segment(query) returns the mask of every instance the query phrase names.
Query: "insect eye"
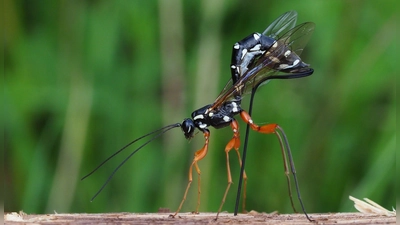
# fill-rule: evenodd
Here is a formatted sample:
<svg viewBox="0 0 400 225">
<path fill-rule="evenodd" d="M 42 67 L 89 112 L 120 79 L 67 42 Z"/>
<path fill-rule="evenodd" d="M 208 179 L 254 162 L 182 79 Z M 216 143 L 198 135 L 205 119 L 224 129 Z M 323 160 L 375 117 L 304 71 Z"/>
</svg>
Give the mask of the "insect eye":
<svg viewBox="0 0 400 225">
<path fill-rule="evenodd" d="M 184 134 L 186 139 L 191 139 L 193 136 L 193 132 L 194 134 L 195 127 L 194 123 L 192 119 L 187 118 L 187 119 L 184 120 L 181 125 L 181 128 Z"/>
</svg>

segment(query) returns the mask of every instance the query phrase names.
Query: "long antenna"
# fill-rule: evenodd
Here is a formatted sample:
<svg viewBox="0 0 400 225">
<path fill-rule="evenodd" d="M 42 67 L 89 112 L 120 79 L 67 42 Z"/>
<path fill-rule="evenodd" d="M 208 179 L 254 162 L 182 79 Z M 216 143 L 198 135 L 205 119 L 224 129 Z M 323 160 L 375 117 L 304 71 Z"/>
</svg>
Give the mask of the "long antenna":
<svg viewBox="0 0 400 225">
<path fill-rule="evenodd" d="M 149 143 L 163 134 L 168 131 L 181 125 L 180 123 L 175 123 L 177 124 L 172 124 L 159 129 L 151 132 L 132 141 L 113 154 L 105 160 L 98 166 L 88 174 L 81 178 L 81 180 L 83 180 L 94 173 L 96 171 L 103 165 L 112 158 L 121 152 L 134 143 L 141 139 L 153 134 L 156 134 L 151 139 L 147 141 L 135 150 L 117 166 L 102 186 L 91 199 L 92 202 L 97 196 L 101 192 L 111 179 L 121 166 L 131 157 L 138 151 Z"/>
</svg>

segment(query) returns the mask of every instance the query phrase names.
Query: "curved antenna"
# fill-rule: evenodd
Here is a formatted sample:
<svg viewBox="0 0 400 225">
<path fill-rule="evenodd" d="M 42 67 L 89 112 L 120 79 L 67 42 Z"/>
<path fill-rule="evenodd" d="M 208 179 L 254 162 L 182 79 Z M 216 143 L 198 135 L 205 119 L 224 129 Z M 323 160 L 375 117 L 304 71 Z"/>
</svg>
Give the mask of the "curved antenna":
<svg viewBox="0 0 400 225">
<path fill-rule="evenodd" d="M 136 139 L 132 141 L 113 154 L 105 160 L 98 166 L 88 174 L 81 178 L 81 180 L 83 180 L 91 175 L 96 171 L 103 165 L 112 158 L 121 152 L 134 143 L 144 138 L 153 134 L 155 134 L 151 139 L 147 141 L 135 150 L 117 166 L 102 186 L 91 199 L 92 202 L 97 196 L 101 192 L 121 166 L 131 157 L 142 148 L 163 134 L 172 129 L 178 127 L 182 126 L 181 125 L 180 123 L 175 123 L 177 124 L 172 124 L 159 129 L 151 132 Z"/>
</svg>

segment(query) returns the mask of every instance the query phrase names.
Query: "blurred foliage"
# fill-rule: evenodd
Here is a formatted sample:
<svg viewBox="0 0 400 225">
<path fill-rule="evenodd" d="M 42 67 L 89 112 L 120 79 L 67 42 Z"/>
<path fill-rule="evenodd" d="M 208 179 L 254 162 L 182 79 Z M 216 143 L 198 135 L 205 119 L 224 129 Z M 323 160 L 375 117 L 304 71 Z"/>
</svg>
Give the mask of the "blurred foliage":
<svg viewBox="0 0 400 225">
<path fill-rule="evenodd" d="M 232 45 L 254 31 L 262 32 L 276 17 L 289 10 L 297 10 L 299 23 L 313 21 L 317 28 L 301 57 L 315 69 L 314 75 L 303 79 L 275 80 L 260 89 L 255 98 L 253 117 L 257 124 L 278 123 L 285 129 L 291 145 L 298 175 L 302 197 L 308 212 L 322 212 L 355 211 L 347 196 L 367 197 L 389 209 L 395 205 L 395 71 L 398 54 L 395 50 L 395 32 L 398 27 L 400 5 L 398 1 L 355 0 L 351 1 L 217 1 L 100 1 L 40 1 L 4 0 L 5 31 L 4 42 L 5 99 L 1 117 L 6 131 L 4 143 L 5 151 L 4 167 L 5 173 L 5 212 L 22 210 L 28 213 L 77 212 L 155 212 L 160 207 L 176 210 L 183 195 L 187 182 L 188 169 L 195 151 L 203 145 L 203 136 L 199 134 L 188 144 L 179 129 L 171 131 L 142 149 L 125 163 L 93 203 L 89 201 L 121 161 L 144 142 L 133 145 L 84 181 L 79 180 L 125 144 L 142 135 L 168 124 L 180 122 L 194 110 L 212 102 L 230 77 L 229 69 Z M 248 176 L 247 210 L 291 212 L 279 145 L 274 135 L 263 135 L 251 132 L 246 169 Z M 199 163 L 202 173 L 201 211 L 217 211 L 227 183 L 224 148 L 233 132 L 228 128 L 219 130 L 211 129 L 210 150 L 208 156 Z M 236 195 L 239 168 L 235 154 L 231 152 L 231 165 L 234 182 L 223 209 L 232 212 Z M 182 211 L 194 211 L 197 198 L 197 174 L 194 181 Z M 243 138 L 245 125 L 240 121 Z M 248 97 L 242 107 L 248 109 Z"/>
</svg>

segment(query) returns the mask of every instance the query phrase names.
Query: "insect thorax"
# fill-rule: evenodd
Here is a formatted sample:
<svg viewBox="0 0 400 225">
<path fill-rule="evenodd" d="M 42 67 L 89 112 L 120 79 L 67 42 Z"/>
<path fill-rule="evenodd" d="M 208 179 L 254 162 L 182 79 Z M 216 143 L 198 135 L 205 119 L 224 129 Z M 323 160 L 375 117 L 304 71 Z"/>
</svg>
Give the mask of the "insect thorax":
<svg viewBox="0 0 400 225">
<path fill-rule="evenodd" d="M 219 129 L 227 126 L 234 120 L 234 116 L 238 114 L 242 111 L 240 104 L 240 100 L 234 100 L 226 102 L 219 107 L 215 109 L 211 109 L 212 104 L 203 107 L 193 112 L 192 115 L 193 121 L 195 125 L 199 130 L 203 130 L 210 126 Z"/>
</svg>

